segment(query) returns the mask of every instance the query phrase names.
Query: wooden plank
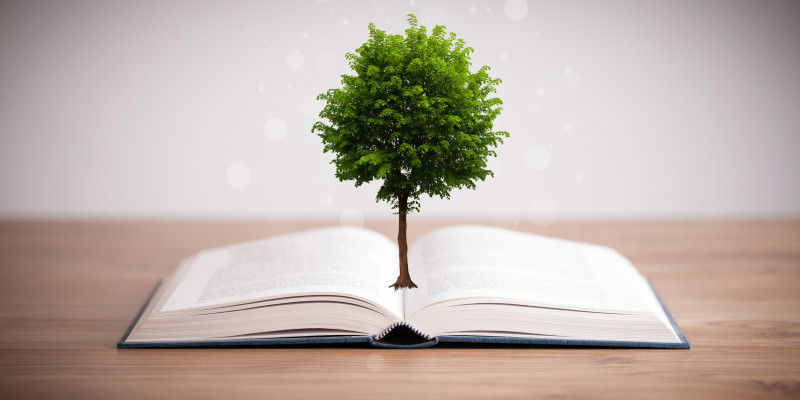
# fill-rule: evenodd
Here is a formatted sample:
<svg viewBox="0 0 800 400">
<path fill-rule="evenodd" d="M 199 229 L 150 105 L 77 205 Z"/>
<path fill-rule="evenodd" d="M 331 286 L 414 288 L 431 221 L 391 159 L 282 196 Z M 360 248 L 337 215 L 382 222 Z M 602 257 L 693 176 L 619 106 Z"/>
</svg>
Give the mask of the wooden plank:
<svg viewBox="0 0 800 400">
<path fill-rule="evenodd" d="M 559 223 L 546 228 L 488 221 L 490 225 L 613 246 L 630 258 L 641 272 L 652 280 L 694 347 L 690 351 L 493 347 L 434 348 L 415 350 L 390 350 L 366 348 L 334 348 L 117 350 L 114 346 L 156 281 L 173 270 L 181 259 L 200 249 L 335 223 L 330 221 L 45 221 L 0 220 L 0 398 L 131 398 L 176 396 L 198 398 L 460 398 L 684 398 L 800 398 L 800 220 L 721 221 L 604 221 Z M 423 222 L 409 219 L 409 241 L 448 222 Z M 378 222 L 366 225 L 394 238 L 394 221 Z"/>
</svg>

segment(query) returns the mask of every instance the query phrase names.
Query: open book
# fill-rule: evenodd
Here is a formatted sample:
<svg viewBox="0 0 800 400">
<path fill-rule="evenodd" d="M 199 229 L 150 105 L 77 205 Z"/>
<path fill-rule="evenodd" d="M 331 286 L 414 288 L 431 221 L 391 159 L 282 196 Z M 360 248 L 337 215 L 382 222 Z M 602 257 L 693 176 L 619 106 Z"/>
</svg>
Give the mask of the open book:
<svg viewBox="0 0 800 400">
<path fill-rule="evenodd" d="M 353 228 L 327 228 L 296 233 L 204 251 L 183 262 L 174 275 L 160 284 L 117 346 L 121 348 L 164 347 L 239 346 L 251 345 L 364 342 L 387 347 L 400 346 L 423 347 L 442 342 L 469 342 L 671 348 L 689 348 L 688 342 L 649 284 L 625 257 L 606 247 L 481 226 L 460 226 L 438 229 L 422 237 L 409 248 L 409 269 L 418 289 L 394 291 L 387 286 L 397 277 L 397 244 L 375 231 Z"/>
</svg>

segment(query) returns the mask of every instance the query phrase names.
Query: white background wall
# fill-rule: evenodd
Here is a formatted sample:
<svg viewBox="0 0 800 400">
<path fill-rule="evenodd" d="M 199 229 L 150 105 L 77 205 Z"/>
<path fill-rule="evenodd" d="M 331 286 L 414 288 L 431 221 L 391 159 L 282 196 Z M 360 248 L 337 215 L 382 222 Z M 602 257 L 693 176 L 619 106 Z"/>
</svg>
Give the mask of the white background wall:
<svg viewBox="0 0 800 400">
<path fill-rule="evenodd" d="M 339 84 L 339 75 L 348 71 L 343 55 L 366 41 L 369 21 L 395 34 L 406 28 L 406 13 L 416 13 L 424 25 L 444 24 L 475 49 L 474 65 L 491 65 L 493 75 L 504 79 L 498 93 L 506 108 L 495 127 L 512 133 L 492 163 L 497 177 L 479 184 L 477 191 L 455 192 L 450 200 L 424 199 L 420 218 L 531 218 L 540 223 L 572 218 L 631 218 L 800 216 L 800 2 L 709 0 L 663 1 L 369 1 L 5 1 L 0 4 L 0 216 L 243 217 L 338 218 L 342 213 L 369 218 L 392 217 L 388 204 L 373 201 L 377 186 L 354 187 L 337 181 L 319 140 L 309 131 L 320 106 L 314 96 Z M 286 132 L 271 131 L 264 126 L 270 118 L 285 122 Z M 231 168 L 237 162 L 247 167 L 251 179 Z"/>
</svg>

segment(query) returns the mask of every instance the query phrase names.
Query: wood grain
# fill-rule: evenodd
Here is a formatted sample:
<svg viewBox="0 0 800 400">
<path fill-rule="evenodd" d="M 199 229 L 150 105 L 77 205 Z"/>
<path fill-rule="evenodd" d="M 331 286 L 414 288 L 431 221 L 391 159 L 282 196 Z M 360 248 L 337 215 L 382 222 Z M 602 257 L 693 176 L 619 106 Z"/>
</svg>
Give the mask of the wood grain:
<svg viewBox="0 0 800 400">
<path fill-rule="evenodd" d="M 331 225 L 335 221 L 5 221 L 0 221 L 0 398 L 343 398 L 366 399 L 405 398 L 535 398 L 558 399 L 605 398 L 800 398 L 800 220 L 742 221 L 569 222 L 544 228 L 492 222 L 486 224 L 613 246 L 628 257 L 653 282 L 693 345 L 693 350 L 640 350 L 510 347 L 438 347 L 416 350 L 326 347 L 238 349 L 116 350 L 115 345 L 157 280 L 174 270 L 179 260 L 198 250 L 318 226 Z M 409 221 L 410 243 L 426 231 L 449 223 Z M 367 225 L 393 238 L 396 234 L 394 220 Z"/>
</svg>

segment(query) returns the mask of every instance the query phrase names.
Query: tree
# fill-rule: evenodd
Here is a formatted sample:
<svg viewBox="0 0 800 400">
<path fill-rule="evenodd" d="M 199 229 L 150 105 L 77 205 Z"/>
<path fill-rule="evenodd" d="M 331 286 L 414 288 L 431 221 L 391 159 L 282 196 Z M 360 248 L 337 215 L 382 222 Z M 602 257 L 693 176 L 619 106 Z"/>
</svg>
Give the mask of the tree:
<svg viewBox="0 0 800 400">
<path fill-rule="evenodd" d="M 444 26 L 436 26 L 429 36 L 425 26 L 420 26 L 413 13 L 407 17 L 410 25 L 404 35 L 390 35 L 369 23 L 369 40 L 352 53 L 345 54 L 354 75 L 342 75 L 342 88 L 331 89 L 316 98 L 327 102 L 319 116 L 328 122 L 317 121 L 312 128 L 322 140 L 325 152 L 333 152 L 336 177 L 341 181 L 354 180 L 357 187 L 373 180 L 384 180 L 375 200 L 389 202 L 399 215 L 398 240 L 400 273 L 392 288 L 416 288 L 408 273 L 406 214 L 419 210 L 421 194 L 448 199 L 453 188 L 476 188 L 476 181 L 494 175 L 486 166 L 488 156 L 497 157 L 493 149 L 509 135 L 506 131 L 493 132 L 493 122 L 502 110 L 500 98 L 488 98 L 502 80 L 488 76 L 489 66 L 484 66 L 473 73 L 469 71 L 471 49 L 453 33 L 446 35 Z"/>
</svg>

